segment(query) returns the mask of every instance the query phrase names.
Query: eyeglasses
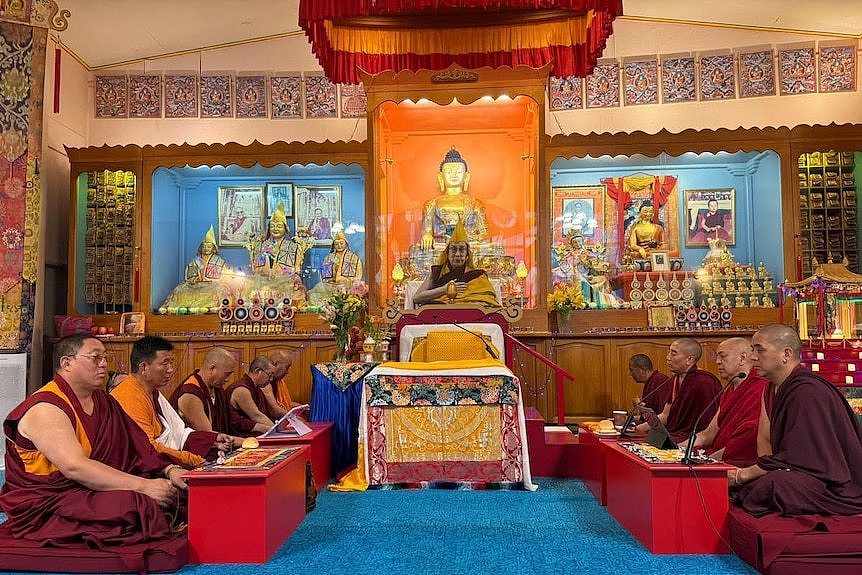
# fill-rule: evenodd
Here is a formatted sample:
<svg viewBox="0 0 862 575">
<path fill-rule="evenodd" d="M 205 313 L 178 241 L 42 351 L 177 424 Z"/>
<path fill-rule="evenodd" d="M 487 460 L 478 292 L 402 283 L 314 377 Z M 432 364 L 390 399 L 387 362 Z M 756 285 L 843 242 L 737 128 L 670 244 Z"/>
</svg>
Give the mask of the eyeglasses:
<svg viewBox="0 0 862 575">
<path fill-rule="evenodd" d="M 85 357 L 91 359 L 97 366 L 103 362 L 107 363 L 108 359 L 107 355 L 98 353 L 94 353 L 90 354 L 76 354 L 71 357 Z"/>
</svg>

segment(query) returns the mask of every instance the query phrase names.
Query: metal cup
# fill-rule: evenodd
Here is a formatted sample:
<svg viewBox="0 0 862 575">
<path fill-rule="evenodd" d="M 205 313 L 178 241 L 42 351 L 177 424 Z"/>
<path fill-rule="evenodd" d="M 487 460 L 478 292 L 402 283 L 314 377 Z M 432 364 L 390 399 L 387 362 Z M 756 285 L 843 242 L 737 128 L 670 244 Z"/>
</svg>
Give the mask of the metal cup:
<svg viewBox="0 0 862 575">
<path fill-rule="evenodd" d="M 627 418 L 628 413 L 623 410 L 613 410 L 612 413 L 612 417 L 615 427 L 620 428 L 624 425 Z"/>
</svg>

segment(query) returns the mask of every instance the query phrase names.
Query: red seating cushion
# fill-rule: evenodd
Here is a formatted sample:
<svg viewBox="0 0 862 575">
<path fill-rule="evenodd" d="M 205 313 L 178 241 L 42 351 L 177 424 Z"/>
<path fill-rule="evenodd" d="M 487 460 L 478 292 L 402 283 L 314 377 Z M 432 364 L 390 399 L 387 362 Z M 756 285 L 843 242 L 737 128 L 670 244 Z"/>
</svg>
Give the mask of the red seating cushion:
<svg viewBox="0 0 862 575">
<path fill-rule="evenodd" d="M 187 563 L 187 537 L 185 533 L 179 533 L 169 539 L 155 543 L 128 545 L 113 550 L 102 550 L 83 547 L 42 547 L 38 543 L 13 537 L 8 525 L 2 524 L 0 528 L 0 571 L 25 571 L 83 573 L 127 573 L 150 572 L 175 572 Z"/>
<path fill-rule="evenodd" d="M 738 507 L 731 507 L 729 521 L 731 549 L 742 559 L 763 573 L 771 575 L 810 575 L 814 573 L 825 575 L 862 572 L 862 515 L 852 516 L 823 516 L 815 515 L 784 517 L 774 514 L 756 518 Z"/>
</svg>

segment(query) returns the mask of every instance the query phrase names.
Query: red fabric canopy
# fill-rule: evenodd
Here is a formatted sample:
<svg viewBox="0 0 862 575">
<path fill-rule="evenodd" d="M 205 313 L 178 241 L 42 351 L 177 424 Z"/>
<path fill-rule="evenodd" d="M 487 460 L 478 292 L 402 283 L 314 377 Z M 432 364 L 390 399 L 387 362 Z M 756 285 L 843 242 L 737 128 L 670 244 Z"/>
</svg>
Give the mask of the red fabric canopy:
<svg viewBox="0 0 862 575">
<path fill-rule="evenodd" d="M 556 76 L 586 76 L 591 72 L 612 30 L 612 21 L 622 13 L 622 0 L 300 0 L 299 23 L 311 41 L 313 50 L 329 78 L 337 83 L 358 83 L 358 68 L 373 75 L 387 70 L 442 70 L 454 64 L 467 69 L 523 65 L 540 68 L 552 62 L 552 74 Z"/>
</svg>

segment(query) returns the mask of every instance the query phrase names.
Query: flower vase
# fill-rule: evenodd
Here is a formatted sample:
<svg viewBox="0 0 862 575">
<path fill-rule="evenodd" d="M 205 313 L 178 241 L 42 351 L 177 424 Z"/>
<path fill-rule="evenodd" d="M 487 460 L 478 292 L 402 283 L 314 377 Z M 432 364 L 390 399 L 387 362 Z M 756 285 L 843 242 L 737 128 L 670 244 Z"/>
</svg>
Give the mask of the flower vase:
<svg viewBox="0 0 862 575">
<path fill-rule="evenodd" d="M 570 326 L 570 318 L 571 310 L 567 310 L 563 311 L 557 311 L 557 321 L 558 331 L 561 333 L 570 333 L 572 330 Z"/>
<path fill-rule="evenodd" d="M 347 360 L 347 349 L 349 345 L 349 334 L 348 330 L 343 332 L 334 332 L 336 349 L 335 355 L 333 361 L 340 363 L 345 363 Z"/>
</svg>

